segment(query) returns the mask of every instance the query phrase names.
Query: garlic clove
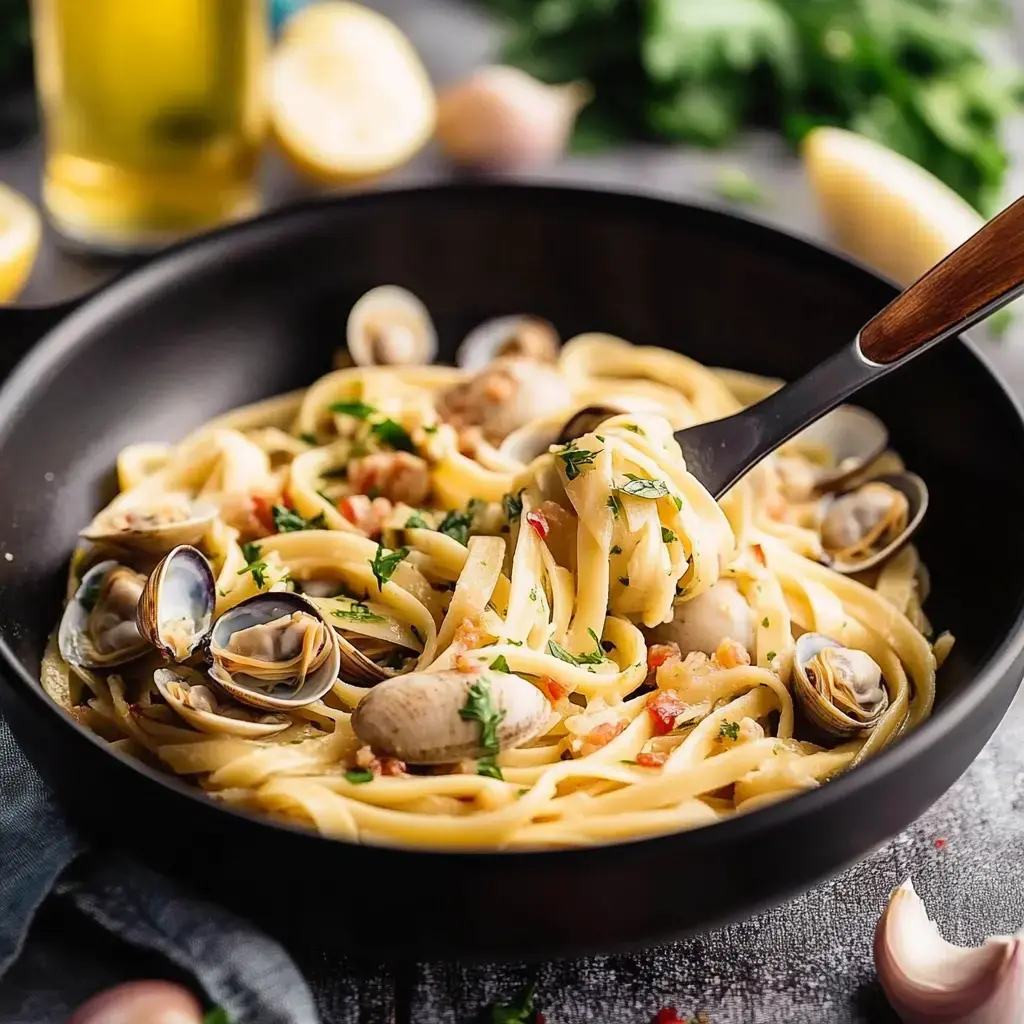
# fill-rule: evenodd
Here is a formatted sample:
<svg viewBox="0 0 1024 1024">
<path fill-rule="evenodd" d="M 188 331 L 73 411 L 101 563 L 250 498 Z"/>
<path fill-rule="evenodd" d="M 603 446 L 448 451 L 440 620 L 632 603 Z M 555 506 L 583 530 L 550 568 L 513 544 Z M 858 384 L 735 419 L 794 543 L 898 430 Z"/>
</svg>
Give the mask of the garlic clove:
<svg viewBox="0 0 1024 1024">
<path fill-rule="evenodd" d="M 888 999 L 905 1024 L 1020 1024 L 1024 1021 L 1024 951 L 1020 937 L 990 936 L 980 948 L 966 948 L 947 943 L 929 917 L 909 878 L 893 894 L 877 926 L 874 941 L 874 958 L 879 979 Z"/>
<path fill-rule="evenodd" d="M 548 85 L 513 67 L 492 66 L 481 69 L 468 79 L 449 88 L 439 96 L 436 138 L 447 155 L 457 163 L 478 169 L 511 170 L 539 166 L 554 161 L 563 152 L 579 111 L 590 100 L 590 87 L 579 82 L 562 85 Z"/>
</svg>

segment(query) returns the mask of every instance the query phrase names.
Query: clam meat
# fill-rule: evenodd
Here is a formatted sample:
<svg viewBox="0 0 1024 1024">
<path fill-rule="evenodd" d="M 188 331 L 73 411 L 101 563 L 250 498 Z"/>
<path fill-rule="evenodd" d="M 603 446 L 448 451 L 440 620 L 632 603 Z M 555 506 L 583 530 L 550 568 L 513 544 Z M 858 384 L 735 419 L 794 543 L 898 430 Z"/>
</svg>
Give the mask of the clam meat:
<svg viewBox="0 0 1024 1024">
<path fill-rule="evenodd" d="M 138 658 L 148 650 L 147 642 L 136 626 L 136 610 L 146 582 L 145 577 L 124 565 L 109 560 L 99 563 L 86 572 L 76 592 L 65 609 L 58 632 L 58 643 L 62 657 L 70 664 L 85 668 L 98 669 L 112 668 Z"/>
<path fill-rule="evenodd" d="M 254 596 L 224 613 L 215 623 L 209 640 L 210 675 L 224 690 L 236 699 L 252 706 L 289 709 L 317 701 L 329 690 L 338 676 L 340 664 L 338 637 L 317 606 L 299 594 L 271 592 Z"/>
<path fill-rule="evenodd" d="M 101 512 L 80 534 L 84 539 L 123 548 L 161 555 L 182 544 L 194 545 L 201 541 L 217 514 L 217 508 L 210 503 L 194 500 L 188 494 L 173 492 L 161 495 L 146 502 L 131 504 L 117 503 Z"/>
<path fill-rule="evenodd" d="M 672 620 L 644 631 L 650 643 L 677 643 L 683 657 L 692 652 L 699 651 L 712 656 L 723 641 L 728 639 L 743 645 L 750 655 L 754 655 L 755 639 L 754 613 L 736 583 L 730 579 L 720 579 L 711 587 L 690 600 L 677 603 L 674 607 L 674 616 Z"/>
<path fill-rule="evenodd" d="M 431 363 L 437 351 L 437 340 L 435 328 L 427 310 L 421 301 L 409 291 L 396 286 L 388 285 L 375 288 L 364 294 L 352 307 L 347 322 L 347 343 L 350 355 L 355 364 L 362 366 L 385 365 L 421 365 Z"/>
<path fill-rule="evenodd" d="M 846 647 L 821 633 L 804 633 L 796 642 L 793 681 L 795 697 L 809 720 L 830 736 L 846 738 L 874 727 L 888 706 L 889 700 L 879 665 L 865 652 Z"/>
<path fill-rule="evenodd" d="M 154 672 L 154 682 L 161 695 L 178 715 L 195 728 L 206 733 L 252 738 L 266 737 L 281 732 L 292 724 L 287 716 L 277 713 L 261 713 L 256 709 L 245 706 L 219 696 L 200 674 L 186 669 L 160 668 Z"/>
<path fill-rule="evenodd" d="M 422 765 L 449 764 L 495 752 L 481 744 L 482 729 L 479 721 L 462 715 L 470 698 L 470 690 L 478 681 L 487 685 L 490 697 L 500 716 L 494 730 L 498 750 L 503 751 L 525 744 L 545 732 L 552 708 L 540 690 L 517 675 L 491 671 L 482 676 L 456 671 L 430 671 L 397 676 L 379 684 L 364 696 L 353 713 L 351 723 L 356 735 L 376 753 L 394 757 L 409 764 Z"/>
<path fill-rule="evenodd" d="M 538 317 L 523 315 L 512 315 L 493 318 L 478 325 L 464 339 L 457 350 L 456 362 L 460 367 L 470 370 L 480 370 L 496 360 L 505 357 L 520 358 L 536 362 L 553 363 L 557 360 L 560 337 L 551 323 Z"/>
</svg>

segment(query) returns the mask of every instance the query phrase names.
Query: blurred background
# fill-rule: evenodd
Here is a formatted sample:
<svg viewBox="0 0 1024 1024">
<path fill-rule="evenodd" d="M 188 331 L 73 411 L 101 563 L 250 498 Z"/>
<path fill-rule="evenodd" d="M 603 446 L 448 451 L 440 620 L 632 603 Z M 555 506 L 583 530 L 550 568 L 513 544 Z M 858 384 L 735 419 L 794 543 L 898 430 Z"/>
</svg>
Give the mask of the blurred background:
<svg viewBox="0 0 1024 1024">
<path fill-rule="evenodd" d="M 0 0 L 0 229 L 0 302 L 48 303 L 92 287 L 130 259 L 197 232 L 309 194 L 417 184 L 472 175 L 571 181 L 658 193 L 724 206 L 842 248 L 899 282 L 909 283 L 1014 196 L 1023 91 L 1015 54 L 1014 5 L 1006 0 L 374 0 L 366 5 L 325 0 Z M 1011 311 L 992 330 L 1016 339 Z"/>
</svg>

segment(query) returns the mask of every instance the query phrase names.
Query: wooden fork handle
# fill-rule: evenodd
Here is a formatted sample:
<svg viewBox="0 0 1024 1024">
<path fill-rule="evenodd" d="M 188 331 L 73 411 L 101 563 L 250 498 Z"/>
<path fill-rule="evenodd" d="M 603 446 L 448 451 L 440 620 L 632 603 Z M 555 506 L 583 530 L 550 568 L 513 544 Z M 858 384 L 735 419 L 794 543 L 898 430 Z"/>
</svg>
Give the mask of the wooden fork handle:
<svg viewBox="0 0 1024 1024">
<path fill-rule="evenodd" d="M 1024 197 L 1013 203 L 895 299 L 863 327 L 859 336 L 860 350 L 865 357 L 878 364 L 890 364 L 926 346 L 967 328 L 986 317 L 1011 300 L 1024 288 Z"/>
</svg>

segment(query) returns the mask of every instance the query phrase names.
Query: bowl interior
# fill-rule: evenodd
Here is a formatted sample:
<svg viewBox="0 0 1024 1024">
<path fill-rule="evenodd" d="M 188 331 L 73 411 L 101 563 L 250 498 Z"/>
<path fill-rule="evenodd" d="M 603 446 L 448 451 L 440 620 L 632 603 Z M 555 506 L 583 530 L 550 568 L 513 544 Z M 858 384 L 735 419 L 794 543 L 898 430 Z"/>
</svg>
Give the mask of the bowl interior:
<svg viewBox="0 0 1024 1024">
<path fill-rule="evenodd" d="M 793 378 L 849 339 L 894 293 L 889 286 L 843 261 L 774 232 L 714 213 L 650 200 L 568 190 L 489 187 L 410 192 L 312 206 L 266 219 L 165 256 L 96 298 L 60 327 L 0 400 L 0 550 L 14 559 L 0 558 L 0 634 L 30 674 L 36 675 L 45 640 L 57 617 L 67 559 L 77 531 L 112 493 L 112 469 L 118 448 L 135 441 L 176 439 L 212 415 L 248 401 L 308 384 L 330 368 L 332 352 L 343 343 L 346 313 L 360 293 L 380 283 L 403 284 L 421 297 L 435 317 L 445 359 L 468 329 L 486 316 L 529 311 L 551 319 L 565 336 L 598 329 L 635 341 L 678 349 L 704 362 Z M 939 678 L 940 703 L 965 686 L 1012 626 L 1023 602 L 1024 538 L 1015 527 L 1024 484 L 1012 468 L 1024 459 L 1024 432 L 1013 405 L 975 356 L 959 343 L 949 343 L 889 377 L 857 399 L 887 421 L 895 446 L 931 488 L 931 508 L 919 542 L 934 579 L 929 614 L 938 629 L 951 629 L 958 641 Z"/>
</svg>

